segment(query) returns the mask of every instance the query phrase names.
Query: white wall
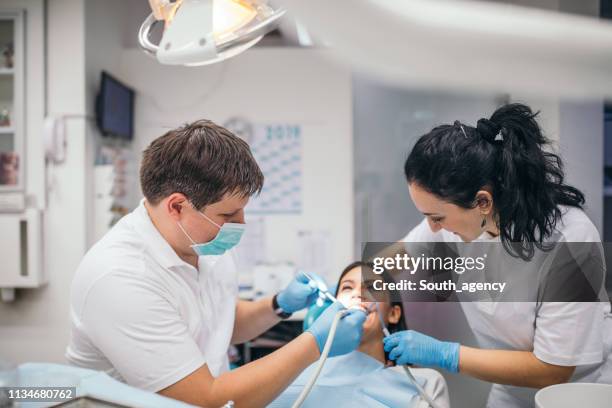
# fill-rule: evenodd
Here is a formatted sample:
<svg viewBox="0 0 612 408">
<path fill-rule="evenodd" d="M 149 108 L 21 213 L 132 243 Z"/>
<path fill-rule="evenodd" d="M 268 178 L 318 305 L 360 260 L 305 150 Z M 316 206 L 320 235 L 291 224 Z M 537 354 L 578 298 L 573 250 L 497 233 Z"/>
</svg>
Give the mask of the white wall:
<svg viewBox="0 0 612 408">
<path fill-rule="evenodd" d="M 275 215 L 266 217 L 267 254 L 269 259 L 297 261 L 298 252 L 297 231 L 301 229 L 311 230 L 324 229 L 332 233 L 332 268 L 339 273 L 340 269 L 352 260 L 353 214 L 351 81 L 349 72 L 328 62 L 323 51 L 286 48 L 256 48 L 222 64 L 206 67 L 176 67 L 162 66 L 139 50 L 125 50 L 119 76 L 137 90 L 134 150 L 137 156 L 155 138 L 185 122 L 206 118 L 221 124 L 232 116 L 244 117 L 255 123 L 296 123 L 302 125 L 303 213 L 299 215 Z"/>
<path fill-rule="evenodd" d="M 580 189 L 586 195 L 586 204 L 585 211 L 598 229 L 603 240 L 603 188 L 604 182 L 603 178 L 604 158 L 604 114 L 603 101 L 593 101 L 589 102 L 562 102 L 559 107 L 559 141 L 560 151 L 564 160 L 567 179 L 567 183 Z"/>
<path fill-rule="evenodd" d="M 414 206 L 409 196 L 403 168 L 405 160 L 417 139 L 439 124 L 452 123 L 457 120 L 472 126 L 483 116 L 490 116 L 498 104 L 495 96 L 460 95 L 438 92 L 414 91 L 389 87 L 364 76 L 356 76 L 353 83 L 355 112 L 354 122 L 355 136 L 355 155 L 354 160 L 356 193 L 356 229 L 355 244 L 357 249 L 363 242 L 392 242 L 401 238 L 423 219 L 422 215 Z"/>
<path fill-rule="evenodd" d="M 603 180 L 604 154 L 603 101 L 570 101 L 548 100 L 513 96 L 512 101 L 527 103 L 535 111 L 540 111 L 538 119 L 544 133 L 552 142 L 552 149 L 560 155 L 563 161 L 565 173 L 565 182 L 581 190 L 585 195 L 585 211 L 599 231 L 603 240 Z"/>
<path fill-rule="evenodd" d="M 536 110 L 541 110 L 540 121 L 547 136 L 555 142 L 555 147 L 560 153 L 564 161 L 566 173 L 566 182 L 580 189 L 586 195 L 586 204 L 585 211 L 594 223 L 603 239 L 603 102 L 599 100 L 570 102 L 555 100 L 536 100 L 528 97 L 527 102 Z M 525 6 L 556 10 L 563 12 L 588 16 L 599 16 L 600 6 L 600 0 L 494 0 L 512 3 Z M 513 95 L 513 99 L 524 100 L 521 98 Z"/>
<path fill-rule="evenodd" d="M 95 96 L 98 91 L 101 71 L 105 70 L 115 75 L 119 68 L 124 39 L 123 36 L 125 19 L 124 0 L 85 0 L 85 62 L 86 95 L 87 94 L 86 102 L 87 112 L 91 115 L 95 115 Z"/>
<path fill-rule="evenodd" d="M 86 0 L 84 13 L 85 19 L 85 102 L 87 115 L 91 118 L 95 117 L 95 102 L 99 89 L 101 74 L 103 70 L 114 76 L 118 75 L 123 44 L 123 34 L 125 26 L 125 0 Z M 93 120 L 89 120 L 87 130 L 88 145 L 86 149 L 88 165 L 83 170 L 86 174 L 86 178 L 90 181 L 86 186 L 85 196 L 86 202 L 86 239 L 87 247 L 91 246 L 100 237 L 96 235 L 94 226 L 96 222 L 95 217 L 99 215 L 94 212 L 93 201 L 94 197 L 95 181 L 93 165 L 98 148 L 103 144 L 109 144 L 108 140 L 103 138 Z"/>
<path fill-rule="evenodd" d="M 50 284 L 42 289 L 19 291 L 17 300 L 12 304 L 0 304 L 0 355 L 15 362 L 34 361 L 50 361 L 61 362 L 69 334 L 68 292 L 73 273 L 85 249 L 85 187 L 87 182 L 85 175 L 86 126 L 84 120 L 76 119 L 67 122 L 68 146 L 67 162 L 53 170 L 53 189 L 48 198 L 47 212 L 45 217 L 46 266 Z M 47 3 L 47 112 L 52 115 L 85 113 L 83 0 L 54 0 Z"/>
</svg>

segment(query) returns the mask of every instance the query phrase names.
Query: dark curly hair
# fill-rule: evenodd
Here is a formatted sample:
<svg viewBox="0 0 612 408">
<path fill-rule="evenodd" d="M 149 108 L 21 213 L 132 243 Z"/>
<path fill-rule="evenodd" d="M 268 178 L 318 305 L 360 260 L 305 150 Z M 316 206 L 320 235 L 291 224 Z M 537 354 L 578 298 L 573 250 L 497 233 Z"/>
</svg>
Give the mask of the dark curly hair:
<svg viewBox="0 0 612 408">
<path fill-rule="evenodd" d="M 535 249 L 548 250 L 544 240 L 551 235 L 561 215 L 560 205 L 583 208 L 585 200 L 583 192 L 564 183 L 563 163 L 559 156 L 546 150 L 550 142 L 543 134 L 536 118 L 539 112 L 533 113 L 531 108 L 523 104 L 514 103 L 505 105 L 497 109 L 489 119 L 479 119 L 476 128 L 456 122 L 452 125 L 440 125 L 419 139 L 406 160 L 404 168 L 407 181 L 416 184 L 444 200 L 464 208 L 474 208 L 477 204 L 475 200 L 478 191 L 487 188 L 492 192 L 495 214 L 504 248 L 512 255 L 527 260 L 533 257 Z"/>
</svg>

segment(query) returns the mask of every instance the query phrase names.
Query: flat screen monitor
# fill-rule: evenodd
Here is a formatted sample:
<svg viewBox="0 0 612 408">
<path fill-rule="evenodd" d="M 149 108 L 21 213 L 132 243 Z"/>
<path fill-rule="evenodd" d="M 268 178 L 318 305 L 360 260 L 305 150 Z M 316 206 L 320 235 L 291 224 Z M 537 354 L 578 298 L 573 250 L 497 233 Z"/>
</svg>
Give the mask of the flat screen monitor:
<svg viewBox="0 0 612 408">
<path fill-rule="evenodd" d="M 134 101 L 135 94 L 134 90 L 125 85 L 106 72 L 102 72 L 100 90 L 97 98 L 96 109 L 98 127 L 104 136 L 115 137 L 128 140 L 133 139 Z"/>
</svg>

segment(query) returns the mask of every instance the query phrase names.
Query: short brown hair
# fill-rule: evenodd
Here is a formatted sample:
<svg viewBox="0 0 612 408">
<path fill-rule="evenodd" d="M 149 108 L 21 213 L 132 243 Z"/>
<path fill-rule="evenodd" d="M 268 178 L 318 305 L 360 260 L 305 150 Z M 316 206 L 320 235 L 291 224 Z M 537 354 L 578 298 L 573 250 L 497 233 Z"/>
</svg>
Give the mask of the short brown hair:
<svg viewBox="0 0 612 408">
<path fill-rule="evenodd" d="M 154 140 L 144 151 L 140 171 L 140 181 L 143 194 L 150 203 L 155 204 L 175 192 L 183 193 L 198 210 L 208 205 L 220 201 L 226 193 L 237 193 L 248 197 L 260 192 L 263 186 L 264 177 L 250 150 L 247 143 L 226 129 L 208 120 L 199 120 L 170 131 Z"/>
</svg>

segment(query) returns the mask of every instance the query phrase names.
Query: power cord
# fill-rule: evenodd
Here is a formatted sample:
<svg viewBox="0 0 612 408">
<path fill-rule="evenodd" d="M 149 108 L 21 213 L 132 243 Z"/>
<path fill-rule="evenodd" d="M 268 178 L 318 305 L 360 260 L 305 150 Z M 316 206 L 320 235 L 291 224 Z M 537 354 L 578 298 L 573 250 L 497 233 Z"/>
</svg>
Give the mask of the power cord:
<svg viewBox="0 0 612 408">
<path fill-rule="evenodd" d="M 315 371 L 292 406 L 292 408 L 298 408 L 302 406 L 305 400 L 311 391 L 328 357 L 336 332 L 340 320 L 349 310 L 342 310 L 336 313 L 321 354 L 318 365 Z M 416 388 L 421 398 L 427 402 L 431 408 L 440 408 L 440 406 L 434 402 L 418 382 L 408 366 L 403 365 L 402 367 L 404 370 L 410 381 Z M 390 334 L 383 323 L 383 330 L 387 336 Z M 380 311 L 378 310 L 379 315 L 380 317 Z"/>
<path fill-rule="evenodd" d="M 417 381 L 410 369 L 407 365 L 401 365 L 409 379 L 412 384 L 417 390 L 421 398 L 426 401 L 431 408 L 440 408 L 439 405 L 434 402 Z M 379 321 L 382 328 L 383 333 L 387 338 L 391 334 L 386 326 L 382 316 L 378 302 L 375 302 L 376 312 L 378 315 Z"/>
<path fill-rule="evenodd" d="M 349 310 L 342 310 L 337 312 L 332 323 L 320 357 L 319 362 L 314 374 L 313 374 L 295 402 L 292 406 L 292 408 L 297 408 L 301 407 L 316 381 L 328 357 L 336 332 L 340 320 Z"/>
<path fill-rule="evenodd" d="M 435 403 L 416 380 L 409 367 L 404 364 L 402 367 L 409 378 L 410 382 L 414 385 L 418 392 L 421 398 L 427 402 L 431 408 L 440 408 L 439 405 Z"/>
</svg>

